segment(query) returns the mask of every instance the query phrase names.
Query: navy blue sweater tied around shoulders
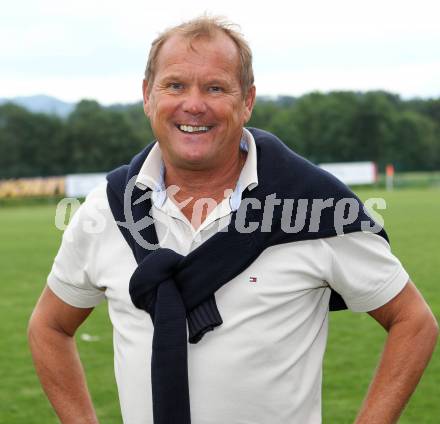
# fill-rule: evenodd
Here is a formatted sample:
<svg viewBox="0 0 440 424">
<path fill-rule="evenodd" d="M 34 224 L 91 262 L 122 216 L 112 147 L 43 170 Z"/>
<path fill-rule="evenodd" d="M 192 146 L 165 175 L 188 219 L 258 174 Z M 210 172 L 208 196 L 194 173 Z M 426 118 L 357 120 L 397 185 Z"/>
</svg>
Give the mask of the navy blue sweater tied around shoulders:
<svg viewBox="0 0 440 424">
<path fill-rule="evenodd" d="M 222 324 L 222 318 L 215 301 L 215 291 L 245 270 L 268 247 L 279 244 L 326 237 L 360 231 L 373 231 L 387 239 L 386 234 L 365 211 L 361 201 L 340 181 L 293 152 L 272 134 L 261 130 L 249 128 L 256 142 L 258 185 L 251 190 L 245 189 L 239 209 L 232 213 L 230 224 L 185 257 L 169 249 L 160 248 L 151 213 L 151 191 L 139 188 L 133 183 L 151 149 L 152 144 L 134 157 L 129 165 L 121 166 L 108 174 L 107 194 L 111 210 L 124 237 L 132 250 L 138 265 L 130 280 L 129 291 L 134 305 L 150 314 L 154 327 L 151 368 L 154 424 L 187 424 L 191 423 L 187 360 L 187 342 L 196 343 L 209 331 Z M 332 290 L 329 310 L 347 309 L 340 294 Z M 274 198 L 281 199 L 281 204 L 274 202 Z"/>
</svg>

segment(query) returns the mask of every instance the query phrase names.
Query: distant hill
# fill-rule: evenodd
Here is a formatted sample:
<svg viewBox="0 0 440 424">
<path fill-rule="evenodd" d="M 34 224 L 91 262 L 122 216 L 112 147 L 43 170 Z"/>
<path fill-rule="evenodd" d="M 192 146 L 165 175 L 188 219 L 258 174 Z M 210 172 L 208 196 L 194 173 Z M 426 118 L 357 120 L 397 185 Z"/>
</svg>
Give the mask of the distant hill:
<svg viewBox="0 0 440 424">
<path fill-rule="evenodd" d="M 66 117 L 74 110 L 76 103 L 69 103 L 65 102 L 53 97 L 45 95 L 35 95 L 33 96 L 28 96 L 9 98 L 0 98 L 0 105 L 6 103 L 10 102 L 23 107 L 32 112 L 51 114 L 57 115 L 61 117 Z"/>
<path fill-rule="evenodd" d="M 25 108 L 31 112 L 38 113 L 43 113 L 52 115 L 56 115 L 63 118 L 67 117 L 76 107 L 76 103 L 70 103 L 62 101 L 54 97 L 43 95 L 35 95 L 33 96 L 23 96 L 11 98 L 0 98 L 0 105 L 7 103 L 12 103 Z M 290 106 L 294 104 L 297 100 L 297 98 L 289 96 L 257 96 L 257 101 L 264 102 L 273 102 L 283 107 Z M 142 101 L 131 103 L 117 103 L 107 106 L 102 106 L 112 110 L 121 111 L 131 107 L 137 107 L 142 108 Z"/>
</svg>

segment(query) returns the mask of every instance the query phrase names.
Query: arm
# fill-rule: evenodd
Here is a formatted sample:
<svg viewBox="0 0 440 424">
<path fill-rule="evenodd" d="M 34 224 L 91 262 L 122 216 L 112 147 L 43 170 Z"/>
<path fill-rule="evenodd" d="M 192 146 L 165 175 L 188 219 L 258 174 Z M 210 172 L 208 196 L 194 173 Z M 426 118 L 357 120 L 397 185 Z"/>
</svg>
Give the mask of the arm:
<svg viewBox="0 0 440 424">
<path fill-rule="evenodd" d="M 65 424 L 97 424 L 98 422 L 87 387 L 84 373 L 73 336 L 76 330 L 91 312 L 94 308 L 76 308 L 65 303 L 56 296 L 50 289 L 46 287 L 36 306 L 29 323 L 28 332 L 29 343 L 37 373 L 44 389 L 61 422 Z"/>
<path fill-rule="evenodd" d="M 368 393 L 357 418 L 354 424 L 389 424 L 396 423 L 408 400 L 415 389 L 430 359 L 438 337 L 438 325 L 432 313 L 421 295 L 412 283 L 408 282 L 403 290 L 392 300 L 369 314 L 387 330 L 388 335 L 378 368 L 370 386 Z"/>
</svg>

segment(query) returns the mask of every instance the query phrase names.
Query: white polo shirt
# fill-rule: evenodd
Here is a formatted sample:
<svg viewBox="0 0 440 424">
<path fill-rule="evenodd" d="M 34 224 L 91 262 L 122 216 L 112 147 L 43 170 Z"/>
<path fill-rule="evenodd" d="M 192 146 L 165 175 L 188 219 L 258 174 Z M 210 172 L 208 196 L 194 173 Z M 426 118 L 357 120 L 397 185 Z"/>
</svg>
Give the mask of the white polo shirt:
<svg viewBox="0 0 440 424">
<path fill-rule="evenodd" d="M 321 420 L 321 385 L 322 363 L 327 337 L 328 307 L 331 286 L 340 293 L 352 311 L 369 311 L 382 306 L 400 292 L 408 280 L 408 275 L 383 238 L 373 234 L 360 232 L 335 237 L 276 245 L 265 250 L 247 269 L 217 291 L 215 297 L 224 323 L 206 336 L 197 344 L 188 346 L 188 359 L 192 424 L 319 424 Z M 106 188 L 104 184 L 92 192 L 75 215 L 64 235 L 47 283 L 54 293 L 67 303 L 77 307 L 94 307 L 106 297 L 114 330 L 115 372 L 124 424 L 153 424 L 151 393 L 150 364 L 153 327 L 149 315 L 132 304 L 128 290 L 129 280 L 137 265 L 132 252 L 115 223 L 107 201 Z M 253 188 L 258 184 L 255 143 L 251 134 L 245 130 L 242 147 L 249 151 L 235 191 L 216 207 L 196 231 L 164 191 L 162 161 L 159 146 L 155 146 L 146 160 L 137 179 L 139 188 L 151 187 L 154 191 L 152 212 L 161 246 L 185 255 L 196 248 L 229 222 L 231 211 L 239 207 L 242 191 L 247 187 Z"/>
</svg>

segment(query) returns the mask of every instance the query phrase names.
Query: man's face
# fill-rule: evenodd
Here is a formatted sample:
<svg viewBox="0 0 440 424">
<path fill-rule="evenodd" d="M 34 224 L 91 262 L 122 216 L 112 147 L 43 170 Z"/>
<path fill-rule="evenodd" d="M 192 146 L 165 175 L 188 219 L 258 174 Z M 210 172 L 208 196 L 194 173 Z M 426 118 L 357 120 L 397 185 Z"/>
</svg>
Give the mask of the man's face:
<svg viewBox="0 0 440 424">
<path fill-rule="evenodd" d="M 164 43 L 158 55 L 155 75 L 153 81 L 145 82 L 143 88 L 145 113 L 149 117 L 153 131 L 159 143 L 166 164 L 177 168 L 205 170 L 210 169 L 220 169 L 237 153 L 243 126 L 249 120 L 255 99 L 255 88 L 253 87 L 243 97 L 238 76 L 239 58 L 237 48 L 232 40 L 220 33 L 211 39 L 201 38 L 193 41 L 191 50 L 188 40 L 180 36 L 173 36 Z"/>
</svg>

